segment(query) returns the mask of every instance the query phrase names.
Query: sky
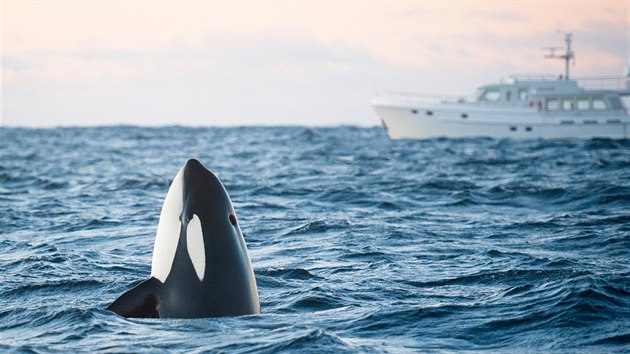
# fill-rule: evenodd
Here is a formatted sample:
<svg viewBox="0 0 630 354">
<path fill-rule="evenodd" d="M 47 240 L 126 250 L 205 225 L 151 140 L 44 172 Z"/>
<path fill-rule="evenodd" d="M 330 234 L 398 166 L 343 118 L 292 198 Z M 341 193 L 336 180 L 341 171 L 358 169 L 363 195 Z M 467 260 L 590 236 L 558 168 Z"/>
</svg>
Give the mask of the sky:
<svg viewBox="0 0 630 354">
<path fill-rule="evenodd" d="M 480 84 L 495 82 L 516 73 L 563 73 L 563 61 L 544 59 L 542 47 L 564 47 L 563 31 L 573 33 L 576 58 L 571 68 L 574 76 L 623 75 L 630 62 L 629 1 L 282 1 L 115 1 L 22 1 L 0 0 L 1 24 L 1 108 L 0 125 L 40 127 L 126 124 L 148 126 L 176 125 L 197 126 L 286 125 L 330 126 L 343 125 L 371 126 L 380 123 L 369 102 L 378 93 L 392 91 L 470 96 Z"/>
</svg>

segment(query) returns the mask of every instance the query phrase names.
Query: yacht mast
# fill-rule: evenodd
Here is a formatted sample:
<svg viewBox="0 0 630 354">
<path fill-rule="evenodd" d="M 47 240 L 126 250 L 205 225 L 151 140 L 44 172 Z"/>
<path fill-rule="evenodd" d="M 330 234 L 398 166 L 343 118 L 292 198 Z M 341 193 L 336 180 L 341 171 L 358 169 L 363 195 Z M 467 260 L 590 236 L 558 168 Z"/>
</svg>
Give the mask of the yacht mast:
<svg viewBox="0 0 630 354">
<path fill-rule="evenodd" d="M 574 53 L 571 49 L 572 33 L 565 33 L 565 38 L 566 46 L 565 53 L 561 55 L 556 55 L 555 52 L 556 49 L 562 49 L 560 48 L 552 47 L 544 48 L 549 50 L 551 52 L 544 57 L 549 58 L 556 58 L 565 60 L 565 72 L 564 79 L 568 81 L 570 77 L 569 73 L 570 61 L 575 57 Z"/>
<path fill-rule="evenodd" d="M 570 60 L 574 58 L 574 53 L 571 49 L 572 33 L 567 33 L 566 35 L 565 33 L 566 50 L 565 55 L 561 56 L 565 61 L 565 80 L 569 80 L 569 64 Z"/>
</svg>

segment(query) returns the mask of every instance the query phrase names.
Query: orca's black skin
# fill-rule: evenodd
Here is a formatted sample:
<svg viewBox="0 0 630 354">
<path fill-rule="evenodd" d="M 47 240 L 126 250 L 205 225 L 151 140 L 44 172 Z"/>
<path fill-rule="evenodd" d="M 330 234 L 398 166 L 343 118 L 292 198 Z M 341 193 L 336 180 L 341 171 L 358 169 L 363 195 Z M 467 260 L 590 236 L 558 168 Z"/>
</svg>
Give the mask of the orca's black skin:
<svg viewBox="0 0 630 354">
<path fill-rule="evenodd" d="M 180 216 L 181 228 L 178 244 L 169 274 L 164 283 L 152 276 L 121 296 L 107 308 L 123 317 L 152 318 L 198 318 L 260 314 L 260 308 L 256 282 L 244 239 L 236 218 L 232 204 L 224 187 L 218 178 L 204 167 L 198 160 L 190 159 L 183 168 L 183 209 Z M 197 215 L 201 223 L 205 253 L 205 274 L 202 282 L 196 273 L 187 248 L 187 227 L 194 214 Z"/>
</svg>

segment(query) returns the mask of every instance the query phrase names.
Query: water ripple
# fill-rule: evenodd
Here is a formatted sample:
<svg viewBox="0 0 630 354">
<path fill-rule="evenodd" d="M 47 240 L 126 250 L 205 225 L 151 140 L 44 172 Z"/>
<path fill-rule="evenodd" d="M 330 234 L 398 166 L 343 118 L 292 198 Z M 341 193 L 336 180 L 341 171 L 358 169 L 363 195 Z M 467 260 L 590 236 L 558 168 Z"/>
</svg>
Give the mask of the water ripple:
<svg viewBox="0 0 630 354">
<path fill-rule="evenodd" d="M 96 128 L 0 129 L 0 327 L 0 350 L 11 352 L 69 352 L 88 351 L 123 352 L 200 352 L 275 353 L 279 352 L 370 353 L 451 351 L 546 352 L 630 352 L 630 143 L 626 140 L 548 140 L 438 139 L 419 141 L 389 141 L 381 129 L 348 127 L 332 128 L 281 127 L 197 128 L 177 127 L 149 128 L 116 126 Z M 115 297 L 149 276 L 152 249 L 161 203 L 178 168 L 191 156 L 199 159 L 222 179 L 234 203 L 249 248 L 260 293 L 262 316 L 187 320 L 123 319 L 104 309 Z"/>
</svg>

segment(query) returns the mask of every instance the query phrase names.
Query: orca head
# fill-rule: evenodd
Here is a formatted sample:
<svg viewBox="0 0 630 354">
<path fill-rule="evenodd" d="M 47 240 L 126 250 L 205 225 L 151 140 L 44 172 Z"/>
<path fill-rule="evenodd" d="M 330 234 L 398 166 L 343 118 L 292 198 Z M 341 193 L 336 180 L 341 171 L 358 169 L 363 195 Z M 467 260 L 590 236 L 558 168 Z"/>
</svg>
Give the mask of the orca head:
<svg viewBox="0 0 630 354">
<path fill-rule="evenodd" d="M 169 189 L 160 214 L 152 258 L 151 277 L 122 295 L 107 308 L 125 317 L 195 318 L 244 315 L 261 313 L 255 277 L 245 242 L 230 199 L 220 180 L 196 160 L 189 160 L 178 172 Z"/>
<path fill-rule="evenodd" d="M 178 172 L 169 189 L 160 215 L 152 259 L 151 275 L 164 284 L 171 273 L 176 253 L 179 247 L 181 252 L 185 249 L 192 264 L 197 277 L 202 283 L 207 274 L 207 268 L 210 264 L 209 254 L 220 250 L 229 254 L 236 254 L 243 249 L 249 263 L 249 258 L 243 238 L 230 197 L 218 177 L 208 170 L 198 161 L 191 158 Z M 233 253 L 229 249 L 235 247 L 240 249 Z"/>
</svg>

